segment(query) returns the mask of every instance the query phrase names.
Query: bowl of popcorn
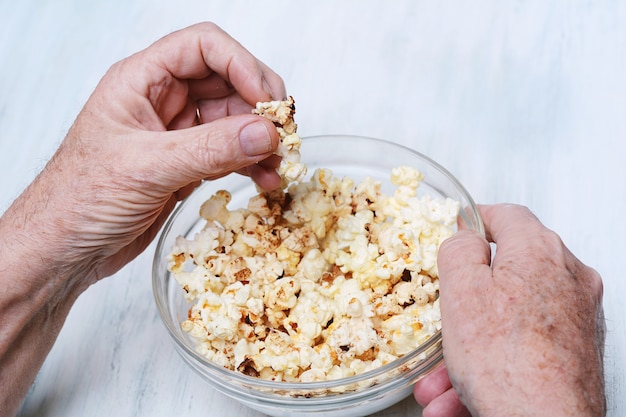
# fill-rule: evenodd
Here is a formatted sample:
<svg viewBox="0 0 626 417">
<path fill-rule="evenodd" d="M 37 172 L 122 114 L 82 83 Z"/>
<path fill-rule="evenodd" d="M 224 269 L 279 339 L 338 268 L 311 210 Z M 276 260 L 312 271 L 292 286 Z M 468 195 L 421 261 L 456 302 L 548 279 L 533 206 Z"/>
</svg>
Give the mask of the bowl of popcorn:
<svg viewBox="0 0 626 417">
<path fill-rule="evenodd" d="M 279 153 L 284 159 L 279 168 L 284 188 L 261 193 L 248 177 L 233 175 L 204 183 L 176 208 L 165 226 L 158 243 L 153 263 L 153 287 L 159 313 L 182 359 L 213 388 L 254 409 L 272 416 L 313 415 L 336 416 L 364 416 L 386 408 L 411 395 L 414 383 L 443 362 L 437 257 L 439 246 L 460 227 L 484 233 L 482 222 L 470 194 L 447 170 L 420 153 L 396 143 L 378 139 L 343 135 L 328 135 L 299 139 L 294 126 L 275 121 L 281 135 Z"/>
</svg>

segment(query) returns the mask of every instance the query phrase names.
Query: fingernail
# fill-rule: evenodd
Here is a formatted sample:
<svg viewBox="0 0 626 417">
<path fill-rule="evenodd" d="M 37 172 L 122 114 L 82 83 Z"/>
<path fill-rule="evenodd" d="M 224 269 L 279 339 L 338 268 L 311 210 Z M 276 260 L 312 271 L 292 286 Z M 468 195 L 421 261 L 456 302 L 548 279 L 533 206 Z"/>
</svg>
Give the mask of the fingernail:
<svg viewBox="0 0 626 417">
<path fill-rule="evenodd" d="M 271 137 L 264 123 L 260 122 L 254 122 L 244 127 L 240 133 L 240 143 L 243 150 L 248 156 L 255 156 L 265 154 L 271 151 Z"/>
</svg>

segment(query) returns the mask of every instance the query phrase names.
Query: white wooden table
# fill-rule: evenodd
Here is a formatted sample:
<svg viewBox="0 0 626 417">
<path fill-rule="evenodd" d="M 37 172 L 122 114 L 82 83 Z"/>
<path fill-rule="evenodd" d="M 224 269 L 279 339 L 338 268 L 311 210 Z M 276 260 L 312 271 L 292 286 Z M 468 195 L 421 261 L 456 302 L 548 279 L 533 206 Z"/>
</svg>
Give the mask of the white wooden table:
<svg viewBox="0 0 626 417">
<path fill-rule="evenodd" d="M 626 252 L 626 8 L 624 1 L 520 1 L 478 0 L 473 2 L 410 0 L 387 2 L 318 0 L 311 2 L 117 0 L 99 1 L 69 0 L 0 0 L 0 212 L 4 211 L 50 157 L 100 77 L 113 62 L 139 50 L 166 33 L 205 19 L 215 21 L 282 76 L 298 105 L 299 132 L 305 136 L 327 133 L 359 134 L 389 139 L 409 145 L 439 161 L 460 179 L 479 203 L 514 202 L 530 206 L 547 226 L 557 231 L 575 254 L 602 274 L 605 285 L 605 310 L 607 318 L 606 375 L 611 417 L 626 416 L 626 277 L 623 262 Z M 39 416 L 259 416 L 209 388 L 179 360 L 158 317 L 152 295 L 150 269 L 154 245 L 114 277 L 97 283 L 79 298 L 19 414 L 24 417 Z M 377 416 L 421 415 L 411 398 Z"/>
</svg>

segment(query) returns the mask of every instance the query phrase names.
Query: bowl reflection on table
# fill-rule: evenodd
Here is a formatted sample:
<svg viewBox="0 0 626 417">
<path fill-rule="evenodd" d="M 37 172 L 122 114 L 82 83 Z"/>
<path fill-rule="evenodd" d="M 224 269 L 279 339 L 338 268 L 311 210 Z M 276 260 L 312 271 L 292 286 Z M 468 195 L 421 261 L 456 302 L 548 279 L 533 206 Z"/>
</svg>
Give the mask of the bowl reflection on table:
<svg viewBox="0 0 626 417">
<path fill-rule="evenodd" d="M 246 207 L 249 198 L 258 192 L 248 177 L 231 175 L 221 179 L 204 183 L 176 208 L 165 226 L 158 243 L 153 264 L 153 288 L 158 310 L 178 352 L 187 364 L 216 390 L 260 412 L 274 416 L 287 416 L 304 415 L 353 417 L 368 415 L 393 405 L 411 394 L 414 383 L 441 363 L 443 358 L 441 332 L 437 333 L 416 350 L 384 366 L 352 377 L 320 382 L 294 383 L 263 380 L 224 368 L 211 362 L 196 352 L 194 340 L 180 328 L 186 318 L 190 305 L 185 301 L 182 290 L 167 268 L 166 257 L 178 236 L 193 237 L 206 223 L 198 214 L 201 204 L 219 189 L 226 189 L 233 195 L 229 207 L 235 208 Z M 413 166 L 425 175 L 418 193 L 444 198 L 449 197 L 460 202 L 459 226 L 484 234 L 483 226 L 475 204 L 466 190 L 448 171 L 430 159 L 411 149 L 384 140 L 344 135 L 330 135 L 304 138 L 301 149 L 303 162 L 309 167 L 309 176 L 317 168 L 329 168 L 336 177 L 348 176 L 358 183 L 368 176 L 383 183 L 383 192 L 389 194 L 393 188 L 389 176 L 392 168 L 403 165 Z"/>
</svg>

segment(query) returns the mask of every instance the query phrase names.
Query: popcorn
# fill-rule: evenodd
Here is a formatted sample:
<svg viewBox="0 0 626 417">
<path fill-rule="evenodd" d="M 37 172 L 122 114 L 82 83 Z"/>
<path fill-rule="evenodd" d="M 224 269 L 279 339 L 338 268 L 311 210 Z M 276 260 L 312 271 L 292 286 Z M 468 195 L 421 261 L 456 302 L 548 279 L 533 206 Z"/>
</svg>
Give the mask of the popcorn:
<svg viewBox="0 0 626 417">
<path fill-rule="evenodd" d="M 260 115 L 272 121 L 276 125 L 280 138 L 280 142 L 276 152 L 282 159 L 277 171 L 283 180 L 283 188 L 285 188 L 292 182 L 299 182 L 305 177 L 307 170 L 306 166 L 300 162 L 300 152 L 301 140 L 297 133 L 297 125 L 294 121 L 293 116 L 295 112 L 295 104 L 292 96 L 287 99 L 282 101 L 258 102 L 252 113 Z"/>
<path fill-rule="evenodd" d="M 412 167 L 402 166 L 391 171 L 391 180 L 396 188 L 391 195 L 383 193 L 380 183 L 369 177 L 358 183 L 349 178 L 337 178 L 329 169 L 317 169 L 307 182 L 300 178 L 282 190 L 260 193 L 250 199 L 246 208 L 229 209 L 230 193 L 220 190 L 202 205 L 199 213 L 207 222 L 202 230 L 188 239 L 178 237 L 167 259 L 169 269 L 192 305 L 182 327 L 197 343 L 198 352 L 221 366 L 259 378 L 280 381 L 321 381 L 351 376 L 382 366 L 412 351 L 441 329 L 438 297 L 439 285 L 436 259 L 440 244 L 454 233 L 459 207 L 459 202 L 417 194 L 423 175 Z M 259 112 L 276 115 L 291 145 L 296 128 L 290 124 L 291 107 L 276 103 L 256 108 Z"/>
</svg>

